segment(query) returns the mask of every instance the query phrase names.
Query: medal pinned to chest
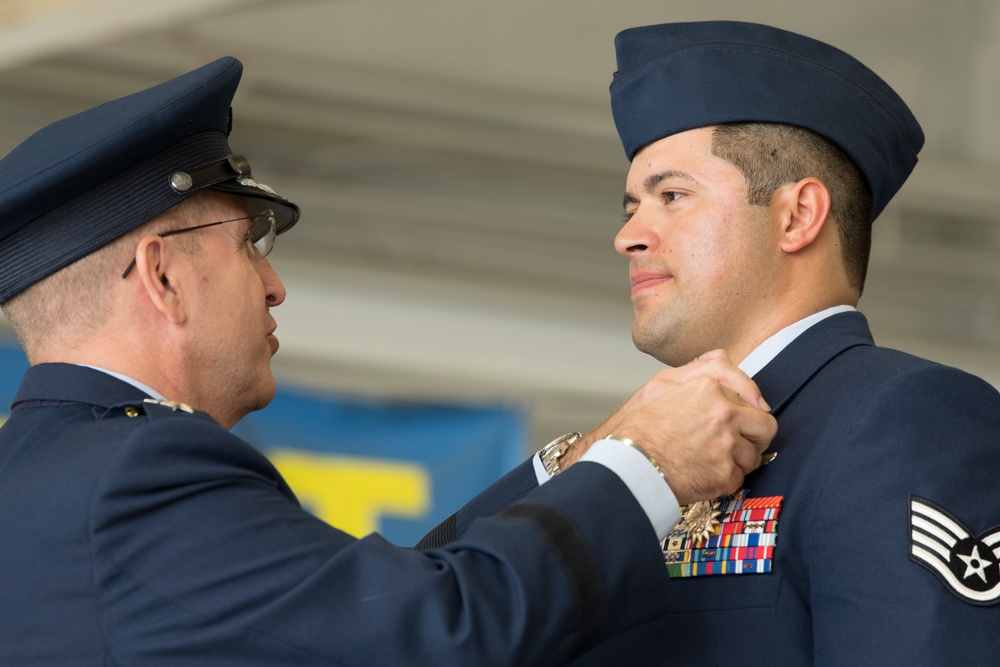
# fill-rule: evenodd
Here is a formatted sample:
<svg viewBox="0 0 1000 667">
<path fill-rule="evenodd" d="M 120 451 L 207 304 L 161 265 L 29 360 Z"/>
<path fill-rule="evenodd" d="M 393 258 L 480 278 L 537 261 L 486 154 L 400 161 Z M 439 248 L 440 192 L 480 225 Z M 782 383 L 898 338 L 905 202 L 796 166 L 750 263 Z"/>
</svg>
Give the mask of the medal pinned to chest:
<svg viewBox="0 0 1000 667">
<path fill-rule="evenodd" d="M 770 573 L 777 536 L 778 516 L 784 496 L 751 498 L 745 488 L 735 494 L 710 501 L 702 501 L 681 507 L 681 520 L 661 543 L 670 578 L 706 576 L 728 574 Z"/>
</svg>

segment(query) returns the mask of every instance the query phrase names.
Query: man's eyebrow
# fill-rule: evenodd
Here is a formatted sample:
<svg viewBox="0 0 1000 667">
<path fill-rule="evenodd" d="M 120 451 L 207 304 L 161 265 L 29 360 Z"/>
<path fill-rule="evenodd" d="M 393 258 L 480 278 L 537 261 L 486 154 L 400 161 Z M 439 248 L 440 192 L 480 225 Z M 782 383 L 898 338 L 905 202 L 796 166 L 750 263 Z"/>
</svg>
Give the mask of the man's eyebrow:
<svg viewBox="0 0 1000 667">
<path fill-rule="evenodd" d="M 651 175 L 644 180 L 643 185 L 646 192 L 652 192 L 662 181 L 670 179 L 678 180 L 695 181 L 696 179 L 688 173 L 674 170 L 668 170 Z"/>
<path fill-rule="evenodd" d="M 643 188 L 647 193 L 651 193 L 659 184 L 665 180 L 671 179 L 689 181 L 697 181 L 694 177 L 685 172 L 674 170 L 667 170 L 648 176 L 643 182 Z M 633 204 L 639 203 L 638 197 L 630 192 L 626 191 L 623 200 L 623 207 Z"/>
</svg>

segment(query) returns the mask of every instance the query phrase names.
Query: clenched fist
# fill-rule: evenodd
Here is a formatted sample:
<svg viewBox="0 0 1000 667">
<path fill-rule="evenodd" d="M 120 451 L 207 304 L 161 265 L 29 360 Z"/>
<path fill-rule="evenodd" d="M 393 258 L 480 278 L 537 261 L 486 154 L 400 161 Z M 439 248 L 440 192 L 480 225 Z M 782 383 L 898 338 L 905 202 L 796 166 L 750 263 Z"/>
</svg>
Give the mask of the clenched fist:
<svg viewBox="0 0 1000 667">
<path fill-rule="evenodd" d="M 777 424 L 755 384 L 733 364 L 723 351 L 712 351 L 685 366 L 662 370 L 613 414 L 568 453 L 564 465 L 570 465 L 595 441 L 610 434 L 634 440 L 656 461 L 680 504 L 715 498 L 739 490 L 745 475 L 760 466 L 762 454 L 776 434 Z"/>
</svg>

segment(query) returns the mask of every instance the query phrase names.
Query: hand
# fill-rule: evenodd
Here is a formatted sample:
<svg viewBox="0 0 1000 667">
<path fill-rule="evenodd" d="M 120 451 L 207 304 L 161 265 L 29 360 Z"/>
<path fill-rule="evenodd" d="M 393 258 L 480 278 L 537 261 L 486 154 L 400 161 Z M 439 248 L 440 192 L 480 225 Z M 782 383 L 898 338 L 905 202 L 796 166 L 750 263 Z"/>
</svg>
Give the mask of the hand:
<svg viewBox="0 0 1000 667">
<path fill-rule="evenodd" d="M 721 384 L 725 393 L 731 397 L 733 393 L 746 405 L 757 406 L 766 411 L 771 410 L 755 383 L 732 362 L 724 350 L 714 350 L 704 354 L 684 366 L 662 369 L 611 415 L 595 428 L 578 440 L 560 461 L 560 468 L 566 469 L 582 456 L 592 443 L 605 436 L 619 433 L 618 425 L 628 415 L 652 403 L 676 387 L 699 378 L 713 378 Z"/>
<path fill-rule="evenodd" d="M 612 433 L 638 442 L 658 463 L 679 502 L 683 504 L 728 494 L 740 489 L 744 476 L 760 465 L 761 455 L 776 433 L 777 425 L 755 384 L 732 364 L 723 351 L 715 351 L 702 356 L 686 366 L 661 371 L 600 426 L 571 448 L 564 459 L 564 467 L 573 463 L 593 441 Z"/>
<path fill-rule="evenodd" d="M 760 466 L 762 453 L 770 443 L 777 430 L 777 422 L 770 414 L 758 408 L 745 405 L 742 400 L 714 379 L 701 377 L 679 385 L 652 403 L 625 417 L 614 433 L 639 443 L 657 463 L 680 504 L 710 499 L 735 492 L 742 486 L 744 476 Z"/>
</svg>

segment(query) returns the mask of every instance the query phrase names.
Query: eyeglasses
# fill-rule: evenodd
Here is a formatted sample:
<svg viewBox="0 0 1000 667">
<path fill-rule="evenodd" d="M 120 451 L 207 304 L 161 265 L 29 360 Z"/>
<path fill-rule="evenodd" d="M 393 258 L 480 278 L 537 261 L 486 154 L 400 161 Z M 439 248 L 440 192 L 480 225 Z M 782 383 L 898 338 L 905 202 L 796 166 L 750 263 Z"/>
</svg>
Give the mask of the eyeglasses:
<svg viewBox="0 0 1000 667">
<path fill-rule="evenodd" d="M 197 230 L 236 221 L 248 220 L 252 221 L 244 240 L 251 242 L 262 257 L 266 257 L 273 248 L 276 236 L 276 220 L 273 210 L 267 209 L 255 216 L 249 216 L 213 222 L 181 229 L 171 230 L 158 234 L 161 238 L 185 232 Z M 137 262 L 134 257 L 122 275 L 122 279 L 126 278 Z"/>
</svg>

